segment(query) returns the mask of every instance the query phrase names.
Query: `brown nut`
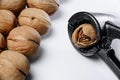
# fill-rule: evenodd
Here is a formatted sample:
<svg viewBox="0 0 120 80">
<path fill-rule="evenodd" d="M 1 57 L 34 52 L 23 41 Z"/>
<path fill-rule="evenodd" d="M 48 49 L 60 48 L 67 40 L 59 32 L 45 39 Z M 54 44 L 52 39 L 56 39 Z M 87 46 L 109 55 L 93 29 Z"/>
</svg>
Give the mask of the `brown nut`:
<svg viewBox="0 0 120 80">
<path fill-rule="evenodd" d="M 8 61 L 4 59 L 1 59 L 0 57 L 0 80 L 25 80 L 25 77 L 21 72 L 14 68 L 14 66 Z"/>
<path fill-rule="evenodd" d="M 55 13 L 57 9 L 58 11 L 59 4 L 59 0 L 27 0 L 27 3 L 29 7 L 33 8 L 37 8 L 41 9 L 45 11 L 50 15 L 54 13 L 54 11 Z"/>
<path fill-rule="evenodd" d="M 16 13 L 20 12 L 24 7 L 25 9 L 25 3 L 26 5 L 25 0 L 0 0 L 0 9 L 6 9 L 11 11 L 15 13 Z"/>
<path fill-rule="evenodd" d="M 14 51 L 6 50 L 7 51 L 3 51 L 0 55 L 0 80 L 25 80 L 25 76 L 28 74 L 29 70 L 29 66 L 30 66 L 28 61 L 26 57 L 18 52 Z"/>
<path fill-rule="evenodd" d="M 6 47 L 6 40 L 4 36 L 0 33 L 0 52 L 2 52 Z"/>
<path fill-rule="evenodd" d="M 29 73 L 30 65 L 28 59 L 22 54 L 16 51 L 9 50 L 5 50 L 7 51 L 3 51 L 0 55 L 0 58 L 6 59 L 6 60 L 10 61 L 13 66 L 17 69 L 21 71 L 24 75 L 27 75 Z"/>
<path fill-rule="evenodd" d="M 41 35 L 43 35 L 47 33 L 49 29 L 49 28 L 51 25 L 51 21 L 49 15 L 42 10 L 41 9 L 31 8 L 26 8 L 28 9 L 24 9 L 20 14 L 18 19 L 19 23 L 19 24 L 24 26 L 25 25 L 32 27 L 37 30 L 40 34 Z"/>
<path fill-rule="evenodd" d="M 14 28 L 10 33 L 7 38 L 7 46 L 9 50 L 12 50 L 17 51 L 23 54 L 28 57 L 33 57 L 31 56 L 35 55 L 35 52 L 39 46 L 40 42 L 40 36 L 38 32 L 33 28 L 26 26 L 22 26 L 20 27 Z"/>
<path fill-rule="evenodd" d="M 72 41 L 75 46 L 82 48 L 87 48 L 97 43 L 98 39 L 97 40 L 97 35 L 96 31 L 93 26 L 93 25 L 85 23 L 86 24 L 81 24 L 81 25 L 77 27 L 79 28 L 76 28 L 72 35 Z"/>
<path fill-rule="evenodd" d="M 8 35 L 8 34 L 10 31 L 11 30 L 16 26 L 17 22 L 15 15 L 10 11 L 8 10 L 0 10 L 0 33 L 4 34 L 5 36 Z"/>
</svg>

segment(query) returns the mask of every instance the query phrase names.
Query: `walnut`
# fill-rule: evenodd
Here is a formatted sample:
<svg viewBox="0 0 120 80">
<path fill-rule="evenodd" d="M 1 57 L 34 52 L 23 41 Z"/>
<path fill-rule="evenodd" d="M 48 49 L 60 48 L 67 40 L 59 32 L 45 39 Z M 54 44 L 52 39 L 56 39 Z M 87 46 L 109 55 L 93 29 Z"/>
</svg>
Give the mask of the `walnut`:
<svg viewBox="0 0 120 80">
<path fill-rule="evenodd" d="M 6 37 L 10 31 L 11 30 L 16 26 L 17 22 L 17 20 L 15 16 L 11 11 L 7 10 L 0 10 L 0 33 L 4 34 Z"/>
<path fill-rule="evenodd" d="M 29 7 L 33 8 L 37 8 L 41 9 L 45 11 L 50 15 L 54 13 L 54 11 L 55 13 L 57 9 L 58 11 L 59 5 L 59 0 L 27 0 L 27 3 Z"/>
<path fill-rule="evenodd" d="M 26 26 L 19 26 L 21 27 L 17 27 L 12 30 L 11 31 L 8 36 L 7 39 L 7 46 L 9 50 L 12 50 L 17 51 L 21 53 L 30 58 L 31 57 L 36 54 L 35 53 L 35 52 L 39 46 L 40 42 L 40 36 L 38 32 L 33 28 Z"/>
<path fill-rule="evenodd" d="M 24 9 L 20 14 L 18 19 L 19 23 L 19 24 L 24 26 L 24 25 L 32 27 L 37 30 L 40 34 L 41 35 L 43 35 L 47 33 L 51 25 L 51 21 L 49 15 L 47 13 L 40 9 L 32 8 L 26 8 L 28 9 Z"/>
<path fill-rule="evenodd" d="M 6 9 L 11 11 L 15 13 L 19 13 L 21 10 L 25 8 L 25 4 L 26 4 L 25 0 L 0 0 L 0 9 Z"/>
<path fill-rule="evenodd" d="M 7 51 L 3 51 L 0 55 L 0 80 L 25 80 L 26 75 L 28 75 L 30 67 L 30 65 L 28 59 L 23 55 L 18 52 L 9 50 L 5 50 Z"/>
</svg>

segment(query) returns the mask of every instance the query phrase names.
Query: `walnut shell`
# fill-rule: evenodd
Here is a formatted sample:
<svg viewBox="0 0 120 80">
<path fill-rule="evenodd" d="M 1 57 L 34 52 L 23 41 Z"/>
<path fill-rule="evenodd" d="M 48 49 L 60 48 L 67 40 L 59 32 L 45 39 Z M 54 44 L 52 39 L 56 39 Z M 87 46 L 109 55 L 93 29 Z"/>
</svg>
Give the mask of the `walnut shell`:
<svg viewBox="0 0 120 80">
<path fill-rule="evenodd" d="M 5 59 L 11 62 L 11 64 L 23 73 L 25 74 L 23 75 L 27 75 L 29 73 L 30 65 L 28 59 L 22 54 L 16 51 L 9 50 L 5 50 L 7 51 L 3 51 L 0 55 L 0 59 L 1 58 Z"/>
<path fill-rule="evenodd" d="M 28 73 L 29 67 L 29 63 L 26 57 L 18 52 L 7 50 L 5 51 L 3 51 L 0 55 L 0 80 L 25 80 L 25 77 Z"/>
<path fill-rule="evenodd" d="M 40 42 L 40 36 L 38 32 L 33 28 L 26 26 L 19 26 L 21 27 L 17 27 L 12 30 L 11 31 L 8 36 L 7 39 L 7 46 L 9 50 L 12 50 L 17 51 L 23 54 L 28 57 L 33 57 L 31 56 L 35 55 L 35 52 L 39 46 Z"/>
<path fill-rule="evenodd" d="M 4 36 L 0 33 L 0 52 L 2 52 L 6 47 L 6 40 Z"/>
<path fill-rule="evenodd" d="M 94 29 L 93 25 L 85 23 L 83 24 L 82 24 L 75 29 L 72 35 L 72 41 L 75 46 L 82 48 L 87 48 L 91 46 L 96 44 L 98 42 L 96 30 Z"/>
<path fill-rule="evenodd" d="M 24 26 L 25 25 L 32 27 L 37 30 L 40 34 L 41 35 L 43 35 L 47 33 L 51 25 L 51 21 L 49 15 L 47 13 L 40 9 L 32 8 L 26 8 L 28 9 L 24 9 L 20 14 L 18 18 L 19 24 Z"/>
<path fill-rule="evenodd" d="M 5 36 L 8 35 L 8 34 L 10 31 L 11 30 L 16 26 L 17 22 L 17 20 L 15 16 L 11 11 L 7 10 L 0 10 L 0 33 L 4 34 Z"/>
<path fill-rule="evenodd" d="M 27 3 L 29 7 L 33 8 L 37 8 L 41 9 L 45 11 L 50 15 L 54 13 L 54 11 L 55 13 L 57 9 L 58 11 L 59 5 L 59 0 L 27 0 Z"/>
<path fill-rule="evenodd" d="M 25 0 L 0 0 L 0 9 L 6 9 L 11 11 L 15 13 L 17 13 L 21 11 L 21 10 L 25 8 L 25 4 L 26 4 Z"/>
<path fill-rule="evenodd" d="M 1 59 L 0 57 L 0 80 L 25 80 L 25 76 L 20 72 L 16 69 L 14 67 L 10 62 L 4 59 Z"/>
</svg>

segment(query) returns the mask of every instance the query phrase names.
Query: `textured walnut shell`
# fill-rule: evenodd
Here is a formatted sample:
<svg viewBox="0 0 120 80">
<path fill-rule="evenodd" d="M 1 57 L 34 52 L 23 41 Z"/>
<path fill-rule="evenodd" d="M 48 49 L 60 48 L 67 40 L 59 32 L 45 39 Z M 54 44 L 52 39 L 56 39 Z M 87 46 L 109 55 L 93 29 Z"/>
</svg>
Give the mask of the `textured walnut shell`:
<svg viewBox="0 0 120 80">
<path fill-rule="evenodd" d="M 88 23 L 84 24 L 83 24 L 77 27 L 74 31 L 72 35 L 72 41 L 75 46 L 82 48 L 87 48 L 97 43 L 98 39 L 97 41 L 97 36 L 96 31 L 92 25 L 90 24 L 86 24 Z"/>
<path fill-rule="evenodd" d="M 6 40 L 4 36 L 0 33 L 0 52 L 2 52 L 6 47 Z"/>
<path fill-rule="evenodd" d="M 25 80 L 25 76 L 28 74 L 29 70 L 29 66 L 30 66 L 28 61 L 26 57 L 18 52 L 14 51 L 6 50 L 7 51 L 3 51 L 0 55 L 0 80 Z"/>
<path fill-rule="evenodd" d="M 15 68 L 10 62 L 4 59 L 1 59 L 0 57 L 0 80 L 25 80 L 25 76 L 19 71 L 16 69 Z"/>
<path fill-rule="evenodd" d="M 10 31 L 11 30 L 16 26 L 17 21 L 15 16 L 11 11 L 7 10 L 0 10 L 0 33 L 5 34 L 3 35 L 8 35 L 8 34 Z"/>
<path fill-rule="evenodd" d="M 29 73 L 30 65 L 28 59 L 22 54 L 16 51 L 6 50 L 7 51 L 3 51 L 0 55 L 0 57 L 9 61 L 13 64 L 11 65 L 15 65 L 13 66 L 15 67 L 23 73 L 25 74 L 23 75 L 27 75 Z"/>
<path fill-rule="evenodd" d="M 28 57 L 33 57 L 31 56 L 35 55 L 35 52 L 39 46 L 40 42 L 40 36 L 38 32 L 33 28 L 26 26 L 22 26 L 20 27 L 14 28 L 9 34 L 7 38 L 7 46 L 9 50 L 12 50 L 17 51 L 23 54 Z"/>
<path fill-rule="evenodd" d="M 54 13 L 54 11 L 55 13 L 59 6 L 59 0 L 27 0 L 27 3 L 29 7 L 33 8 L 37 8 L 41 9 L 45 11 L 50 15 Z"/>
<path fill-rule="evenodd" d="M 49 15 L 42 10 L 41 9 L 31 8 L 26 8 L 28 9 L 24 9 L 20 14 L 18 20 L 20 25 L 26 25 L 32 27 L 37 30 L 40 34 L 41 35 L 43 35 L 47 33 L 51 25 L 51 21 Z"/>
<path fill-rule="evenodd" d="M 0 0 L 0 9 L 6 9 L 11 11 L 15 13 L 16 13 L 20 12 L 24 7 L 25 9 L 25 3 L 26 5 L 25 0 Z"/>
</svg>

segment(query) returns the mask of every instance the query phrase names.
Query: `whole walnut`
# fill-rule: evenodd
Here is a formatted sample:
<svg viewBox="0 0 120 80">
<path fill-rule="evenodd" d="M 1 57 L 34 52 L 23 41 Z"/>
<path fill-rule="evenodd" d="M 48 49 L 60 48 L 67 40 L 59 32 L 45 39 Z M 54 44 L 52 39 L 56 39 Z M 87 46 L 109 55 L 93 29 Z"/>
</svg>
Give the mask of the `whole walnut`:
<svg viewBox="0 0 120 80">
<path fill-rule="evenodd" d="M 6 47 L 6 40 L 4 36 L 0 33 L 0 52 L 2 52 Z"/>
<path fill-rule="evenodd" d="M 25 0 L 0 0 L 0 9 L 6 9 L 11 11 L 15 13 L 19 13 L 21 10 L 25 8 L 25 4 L 26 4 Z"/>
<path fill-rule="evenodd" d="M 41 9 L 45 11 L 50 15 L 54 13 L 55 11 L 56 13 L 56 11 L 59 7 L 59 0 L 27 0 L 27 3 L 29 7 L 33 8 L 37 8 Z"/>
<path fill-rule="evenodd" d="M 15 16 L 11 11 L 7 10 L 0 10 L 0 33 L 1 33 L 6 36 L 6 34 L 7 36 L 10 31 L 11 30 L 16 26 L 17 22 L 17 20 Z"/>
<path fill-rule="evenodd" d="M 0 55 L 0 80 L 25 80 L 26 75 L 28 75 L 30 67 L 30 65 L 28 59 L 23 55 L 18 52 L 9 50 L 5 50 L 7 51 L 3 51 Z"/>
<path fill-rule="evenodd" d="M 49 15 L 44 11 L 40 9 L 34 8 L 26 8 L 28 9 L 24 9 L 20 14 L 18 18 L 18 20 L 19 24 L 23 26 L 26 25 L 32 27 L 37 30 L 40 34 L 41 35 L 43 35 L 47 33 L 51 25 L 51 21 Z"/>
<path fill-rule="evenodd" d="M 35 53 L 38 47 L 39 47 L 40 41 L 40 36 L 38 32 L 33 28 L 26 26 L 19 26 L 21 27 L 17 27 L 12 30 L 11 31 L 8 36 L 7 39 L 7 46 L 9 50 L 12 50 L 17 51 L 23 54 L 29 58 L 33 56 L 34 54 L 35 56 Z"/>
</svg>

